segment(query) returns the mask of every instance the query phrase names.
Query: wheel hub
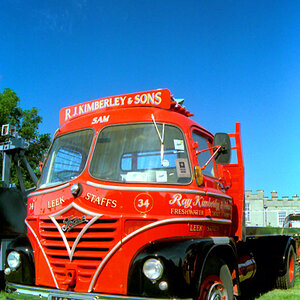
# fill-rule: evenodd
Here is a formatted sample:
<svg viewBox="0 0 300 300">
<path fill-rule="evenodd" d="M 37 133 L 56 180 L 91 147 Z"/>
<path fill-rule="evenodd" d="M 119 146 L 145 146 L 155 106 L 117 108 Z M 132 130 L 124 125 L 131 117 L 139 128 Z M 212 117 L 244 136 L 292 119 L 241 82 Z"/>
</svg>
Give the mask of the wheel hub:
<svg viewBox="0 0 300 300">
<path fill-rule="evenodd" d="M 215 282 L 210 288 L 208 292 L 207 300 L 225 300 L 227 299 L 227 295 L 225 290 L 223 284 L 219 282 Z"/>
</svg>

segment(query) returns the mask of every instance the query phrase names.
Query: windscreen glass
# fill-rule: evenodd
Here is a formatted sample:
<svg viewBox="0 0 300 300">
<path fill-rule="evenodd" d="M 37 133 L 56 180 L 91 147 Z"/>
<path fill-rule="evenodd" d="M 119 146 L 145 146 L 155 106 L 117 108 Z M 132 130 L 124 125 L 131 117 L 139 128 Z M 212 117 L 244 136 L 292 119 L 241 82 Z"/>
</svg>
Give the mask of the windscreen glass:
<svg viewBox="0 0 300 300">
<path fill-rule="evenodd" d="M 59 136 L 55 141 L 52 146 L 46 165 L 44 169 L 39 183 L 39 187 L 41 188 L 56 184 L 62 183 L 73 179 L 79 175 L 83 170 L 85 166 L 87 160 L 93 137 L 93 130 L 83 130 Z"/>
<path fill-rule="evenodd" d="M 185 184 L 191 182 L 191 174 L 186 147 L 182 133 L 178 128 L 170 125 L 149 123 L 151 124 L 135 124 L 114 126 L 106 127 L 100 132 L 94 152 L 90 166 L 90 174 L 97 179 L 120 182 L 133 182 Z"/>
</svg>

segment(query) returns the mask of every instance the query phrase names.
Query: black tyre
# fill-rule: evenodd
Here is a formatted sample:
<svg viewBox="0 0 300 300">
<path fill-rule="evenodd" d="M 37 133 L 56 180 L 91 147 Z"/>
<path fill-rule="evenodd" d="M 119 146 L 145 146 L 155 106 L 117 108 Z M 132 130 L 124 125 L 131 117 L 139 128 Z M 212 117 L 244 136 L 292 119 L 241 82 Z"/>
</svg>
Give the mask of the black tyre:
<svg viewBox="0 0 300 300">
<path fill-rule="evenodd" d="M 206 264 L 204 268 L 202 279 L 200 287 L 199 296 L 197 300 L 233 300 L 233 284 L 231 274 L 229 269 L 225 262 L 217 257 L 212 257 L 214 258 L 209 259 Z"/>
<path fill-rule="evenodd" d="M 285 261 L 286 266 L 286 270 L 284 274 L 282 276 L 278 276 L 276 280 L 276 287 L 282 289 L 288 289 L 294 287 L 295 283 L 296 269 L 296 256 L 295 251 L 292 245 L 290 245 L 287 257 Z"/>
<path fill-rule="evenodd" d="M 4 290 L 5 286 L 4 273 L 4 271 L 0 271 L 0 290 Z"/>
</svg>

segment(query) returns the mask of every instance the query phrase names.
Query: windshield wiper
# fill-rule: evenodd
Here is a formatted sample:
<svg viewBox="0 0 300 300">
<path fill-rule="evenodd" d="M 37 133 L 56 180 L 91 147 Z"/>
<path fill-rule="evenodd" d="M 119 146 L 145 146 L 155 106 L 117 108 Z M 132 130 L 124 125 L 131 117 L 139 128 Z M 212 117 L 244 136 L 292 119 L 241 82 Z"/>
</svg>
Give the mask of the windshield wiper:
<svg viewBox="0 0 300 300">
<path fill-rule="evenodd" d="M 161 154 L 160 152 L 161 160 L 161 165 L 164 166 L 164 137 L 165 125 L 163 122 L 162 127 L 162 133 L 161 135 L 158 128 L 153 114 L 151 114 L 151 117 L 153 121 L 154 125 L 155 128 L 159 139 L 161 144 Z"/>
</svg>

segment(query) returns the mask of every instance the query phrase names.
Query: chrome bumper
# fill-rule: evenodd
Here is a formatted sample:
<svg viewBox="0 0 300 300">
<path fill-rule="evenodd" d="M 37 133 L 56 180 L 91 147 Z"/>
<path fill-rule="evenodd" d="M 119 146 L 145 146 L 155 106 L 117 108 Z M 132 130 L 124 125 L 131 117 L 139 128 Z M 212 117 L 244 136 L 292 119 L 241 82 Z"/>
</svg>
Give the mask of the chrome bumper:
<svg viewBox="0 0 300 300">
<path fill-rule="evenodd" d="M 17 299 L 44 300 L 122 300 L 126 299 L 141 300 L 151 300 L 149 299 L 158 300 L 167 300 L 165 299 L 154 298 L 138 297 L 127 296 L 113 295 L 108 295 L 93 293 L 83 293 L 73 292 L 62 290 L 43 288 L 23 285 L 11 283 L 6 283 L 6 296 L 9 299 L 14 299 L 19 300 Z M 192 300 L 192 298 L 182 299 L 183 300 Z"/>
</svg>

